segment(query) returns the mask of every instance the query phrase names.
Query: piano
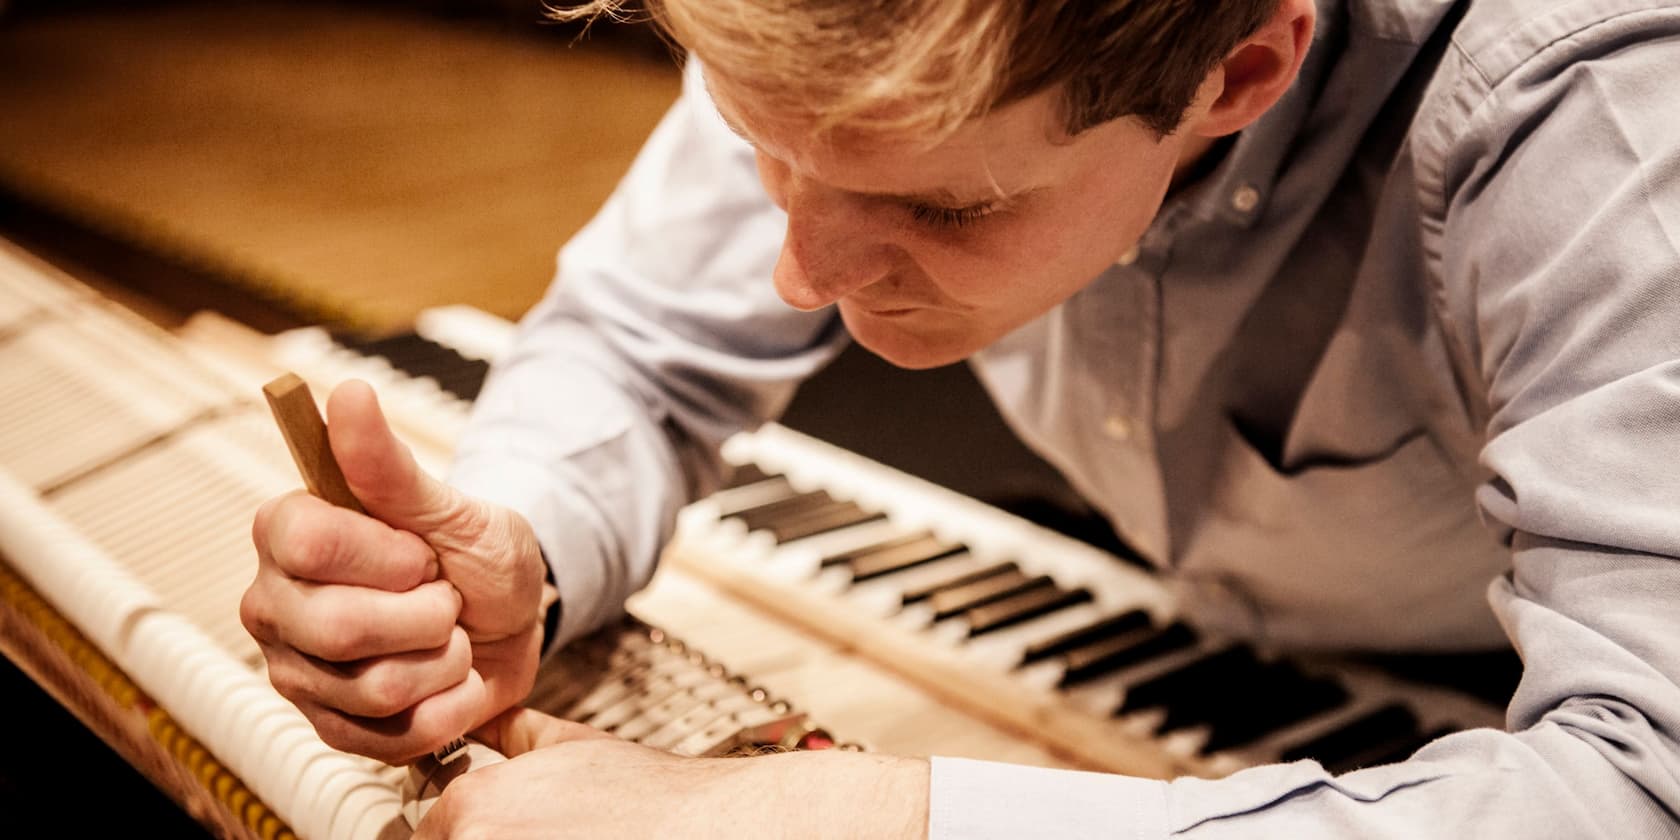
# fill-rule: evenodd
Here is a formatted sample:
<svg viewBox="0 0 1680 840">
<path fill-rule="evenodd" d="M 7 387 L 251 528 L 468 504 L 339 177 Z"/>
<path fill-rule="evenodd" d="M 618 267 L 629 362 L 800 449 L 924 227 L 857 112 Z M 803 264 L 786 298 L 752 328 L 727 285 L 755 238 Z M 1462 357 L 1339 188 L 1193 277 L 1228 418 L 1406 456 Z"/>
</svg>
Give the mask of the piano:
<svg viewBox="0 0 1680 840">
<path fill-rule="evenodd" d="M 238 601 L 256 568 L 248 533 L 255 504 L 299 484 L 280 439 L 258 397 L 261 382 L 274 372 L 229 352 L 195 349 L 10 247 L 0 244 L 0 560 L 0 649 L 202 823 L 228 837 L 382 838 L 406 836 L 421 797 L 410 772 L 332 750 L 320 742 L 306 720 L 268 685 L 260 655 L 238 622 Z M 569 647 L 545 673 L 530 701 L 541 708 L 684 754 L 718 755 L 763 749 L 850 748 L 798 706 L 665 628 L 629 618 Z M 435 464 L 448 455 L 417 440 L 416 448 Z"/>
<path fill-rule="evenodd" d="M 1402 677 L 1369 661 L 1292 655 L 1206 634 L 1178 620 L 1170 592 L 1154 577 L 1095 547 L 775 424 L 731 440 L 724 451 L 736 474 L 731 486 L 686 508 L 654 584 L 631 600 L 625 621 L 572 646 L 548 666 L 530 703 L 647 743 L 695 755 L 758 747 L 862 749 L 961 756 L 1157 776 L 1220 775 L 1257 763 L 1312 757 L 1336 771 L 1401 759 L 1432 737 L 1461 728 L 1502 725 L 1502 698 Z M 367 341 L 312 327 L 266 336 L 207 313 L 166 334 L 12 248 L 0 248 L 0 468 L 0 576 L 9 657 L 51 663 L 36 676 L 73 684 L 135 748 L 132 756 L 203 821 L 232 836 L 368 837 L 402 832 L 402 772 L 327 749 L 263 679 L 260 658 L 237 622 L 237 602 L 254 569 L 248 521 L 258 502 L 298 483 L 257 392 L 274 373 L 294 369 L 320 392 L 349 376 L 369 381 L 423 465 L 441 471 L 489 365 L 511 340 L 510 324 L 464 306 L 427 311 L 408 334 Z"/>
</svg>

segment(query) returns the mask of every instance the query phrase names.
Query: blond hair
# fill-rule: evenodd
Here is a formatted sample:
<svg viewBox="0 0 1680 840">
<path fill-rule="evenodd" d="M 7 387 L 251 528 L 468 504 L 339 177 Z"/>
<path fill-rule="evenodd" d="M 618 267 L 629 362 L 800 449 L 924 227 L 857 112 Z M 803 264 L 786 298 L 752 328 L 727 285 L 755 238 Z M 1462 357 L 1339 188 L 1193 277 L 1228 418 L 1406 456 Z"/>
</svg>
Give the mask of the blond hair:
<svg viewBox="0 0 1680 840">
<path fill-rule="evenodd" d="M 1121 116 L 1134 116 L 1162 136 L 1176 129 L 1207 73 L 1275 11 L 1278 0 L 696 0 L 646 0 L 645 12 L 668 36 L 765 111 L 800 120 L 820 135 L 844 127 L 848 132 L 938 140 L 991 109 L 1061 85 L 1061 127 L 1070 136 Z M 594 0 L 584 5 L 551 10 L 557 18 L 630 17 L 625 0 Z"/>
</svg>

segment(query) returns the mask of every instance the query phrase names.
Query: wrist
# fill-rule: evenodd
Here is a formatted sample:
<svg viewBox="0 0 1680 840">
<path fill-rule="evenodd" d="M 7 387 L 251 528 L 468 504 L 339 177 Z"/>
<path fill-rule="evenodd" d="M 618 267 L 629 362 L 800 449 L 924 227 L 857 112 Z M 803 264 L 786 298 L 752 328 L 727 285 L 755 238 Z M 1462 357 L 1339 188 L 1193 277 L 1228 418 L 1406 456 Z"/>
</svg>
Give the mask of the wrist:
<svg viewBox="0 0 1680 840">
<path fill-rule="evenodd" d="M 759 791 L 765 811 L 751 816 L 782 830 L 771 835 L 822 838 L 880 837 L 921 839 L 927 837 L 930 769 L 925 759 L 832 750 L 781 754 L 737 761 L 752 778 L 734 789 L 737 795 L 742 791 Z"/>
</svg>

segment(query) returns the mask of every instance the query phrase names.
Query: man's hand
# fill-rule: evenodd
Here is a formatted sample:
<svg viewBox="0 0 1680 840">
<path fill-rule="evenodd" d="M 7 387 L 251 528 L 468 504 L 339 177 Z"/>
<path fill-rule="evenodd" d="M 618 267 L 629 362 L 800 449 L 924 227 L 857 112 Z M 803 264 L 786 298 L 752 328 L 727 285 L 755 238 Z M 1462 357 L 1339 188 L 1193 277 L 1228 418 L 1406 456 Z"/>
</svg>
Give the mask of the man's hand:
<svg viewBox="0 0 1680 840">
<path fill-rule="evenodd" d="M 510 710 L 474 734 L 511 760 L 470 772 L 452 781 L 415 831 L 414 840 L 478 838 L 631 837 L 733 838 L 740 836 L 806 838 L 847 837 L 925 837 L 927 822 L 928 766 L 924 761 L 841 751 L 791 753 L 755 758 L 690 759 L 632 744 L 580 724 L 560 720 L 526 709 Z"/>
<path fill-rule="evenodd" d="M 533 684 L 541 641 L 543 561 L 528 521 L 511 511 L 468 498 L 423 472 L 388 427 L 370 387 L 350 381 L 335 389 L 327 402 L 328 438 L 346 481 L 369 515 L 337 508 L 300 491 L 270 500 L 256 514 L 252 532 L 259 558 L 258 574 L 241 602 L 241 619 L 264 653 L 274 688 L 299 707 L 328 745 L 395 763 L 427 754 L 521 700 Z"/>
</svg>

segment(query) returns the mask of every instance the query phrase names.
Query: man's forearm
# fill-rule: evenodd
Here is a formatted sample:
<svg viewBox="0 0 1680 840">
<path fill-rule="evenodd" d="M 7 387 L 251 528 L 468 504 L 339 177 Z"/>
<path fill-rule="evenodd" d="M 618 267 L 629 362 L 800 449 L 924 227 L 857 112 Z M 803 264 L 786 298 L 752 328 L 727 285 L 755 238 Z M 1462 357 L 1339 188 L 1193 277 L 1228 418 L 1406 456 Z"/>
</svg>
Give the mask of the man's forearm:
<svg viewBox="0 0 1680 840">
<path fill-rule="evenodd" d="M 728 782 L 742 808 L 742 817 L 756 822 L 753 831 L 764 836 L 822 838 L 925 838 L 928 824 L 929 763 L 922 759 L 831 750 L 818 752 L 798 752 L 739 761 L 740 776 Z"/>
</svg>

